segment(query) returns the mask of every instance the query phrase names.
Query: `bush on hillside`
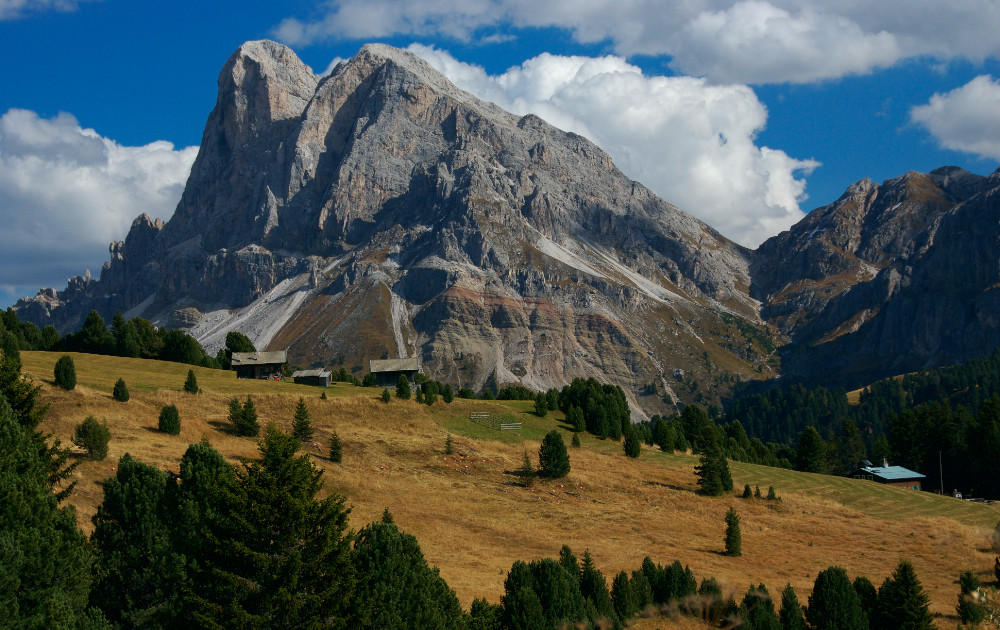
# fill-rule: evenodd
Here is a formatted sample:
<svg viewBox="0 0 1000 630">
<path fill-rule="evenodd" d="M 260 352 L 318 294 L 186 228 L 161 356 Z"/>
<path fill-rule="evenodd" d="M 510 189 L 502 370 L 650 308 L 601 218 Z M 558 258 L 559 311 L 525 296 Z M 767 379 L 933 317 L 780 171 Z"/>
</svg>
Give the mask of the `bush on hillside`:
<svg viewBox="0 0 1000 630">
<path fill-rule="evenodd" d="M 54 381 L 56 385 L 66 390 L 70 390 L 74 389 L 77 381 L 74 362 L 71 356 L 67 355 L 63 355 L 57 361 L 54 368 Z"/>
</svg>

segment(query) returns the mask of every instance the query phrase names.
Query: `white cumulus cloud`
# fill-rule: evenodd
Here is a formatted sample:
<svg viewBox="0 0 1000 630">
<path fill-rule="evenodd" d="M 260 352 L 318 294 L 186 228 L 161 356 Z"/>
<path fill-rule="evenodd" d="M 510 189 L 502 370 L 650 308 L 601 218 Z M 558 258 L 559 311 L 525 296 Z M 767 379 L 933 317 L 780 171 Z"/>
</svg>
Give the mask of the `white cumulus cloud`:
<svg viewBox="0 0 1000 630">
<path fill-rule="evenodd" d="M 671 66 L 680 73 L 707 77 L 717 83 L 758 83 L 811 82 L 867 72 L 925 55 L 944 61 L 961 58 L 977 61 L 1000 55 L 1000 4 L 994 0 L 964 0 L 955 3 L 936 0 L 883 0 L 877 3 L 854 0 L 691 0 L 680 3 L 665 3 L 658 0 L 429 0 L 331 0 L 316 19 L 287 18 L 273 29 L 274 36 L 294 46 L 344 38 L 367 39 L 400 35 L 449 37 L 462 41 L 509 37 L 506 28 L 553 27 L 569 30 L 578 41 L 586 43 L 609 41 L 621 55 L 641 54 L 671 57 Z"/>
<path fill-rule="evenodd" d="M 645 76 L 640 69 L 613 55 L 597 58 L 543 54 L 497 75 L 488 75 L 483 68 L 458 61 L 447 52 L 414 43 L 409 49 L 422 57 L 461 88 L 520 115 L 535 113 L 560 128 L 584 135 L 606 150 L 625 173 L 648 186 L 663 198 L 703 220 L 737 242 L 753 247 L 804 217 L 798 205 L 804 196 L 805 181 L 795 176 L 819 166 L 815 161 L 793 159 L 782 151 L 755 146 L 755 134 L 766 124 L 767 112 L 751 88 L 741 85 L 718 86 L 692 77 Z"/>
<path fill-rule="evenodd" d="M 71 114 L 62 113 L 48 120 L 31 111 L 13 108 L 0 117 L 0 250 L 0 285 L 64 287 L 66 279 L 89 268 L 96 275 L 108 255 L 108 243 L 124 237 L 132 220 L 143 212 L 166 219 L 173 214 L 199 147 L 176 150 L 170 142 L 159 141 L 143 146 L 123 146 L 88 129 L 83 129 Z"/>
<path fill-rule="evenodd" d="M 1000 82 L 987 75 L 980 75 L 965 85 L 943 94 L 937 93 L 932 96 L 927 104 L 913 107 L 910 114 L 911 121 L 926 128 L 942 147 L 976 155 L 982 158 L 1000 159 Z"/>
</svg>

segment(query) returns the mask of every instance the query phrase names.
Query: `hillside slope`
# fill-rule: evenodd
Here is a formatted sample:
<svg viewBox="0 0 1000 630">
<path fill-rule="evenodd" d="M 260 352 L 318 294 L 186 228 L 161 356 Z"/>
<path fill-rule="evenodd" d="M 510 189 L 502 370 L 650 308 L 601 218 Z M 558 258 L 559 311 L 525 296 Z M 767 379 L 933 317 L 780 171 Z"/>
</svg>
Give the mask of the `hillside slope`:
<svg viewBox="0 0 1000 630">
<path fill-rule="evenodd" d="M 555 556 L 563 543 L 580 553 L 588 549 L 606 576 L 637 568 L 646 554 L 662 564 L 677 560 L 690 565 L 699 579 L 715 575 L 727 590 L 742 595 L 750 584 L 764 583 L 774 592 L 791 582 L 804 602 L 817 572 L 835 563 L 880 584 L 901 558 L 912 560 L 938 614 L 953 615 L 959 572 L 990 567 L 992 560 L 984 548 L 988 529 L 1000 518 L 997 508 L 858 481 L 733 463 L 733 474 L 738 487 L 745 483 L 774 486 L 783 500 L 778 504 L 729 498 L 708 499 L 694 494 L 693 455 L 666 455 L 645 447 L 638 461 L 624 457 L 620 445 L 584 437 L 582 449 L 570 449 L 572 471 L 565 480 L 539 482 L 531 489 L 520 488 L 513 474 L 525 451 L 535 457 L 542 434 L 561 423 L 523 412 L 530 405 L 458 400 L 429 407 L 408 401 L 380 402 L 374 390 L 339 385 L 328 390 L 329 400 L 321 400 L 317 389 L 285 383 L 237 380 L 231 373 L 194 368 L 204 394 L 188 395 L 181 390 L 188 365 L 75 354 L 79 386 L 69 393 L 47 384 L 57 354 L 24 352 L 24 368 L 43 388 L 42 399 L 51 405 L 44 427 L 67 444 L 74 425 L 90 414 L 109 424 L 113 434 L 108 461 L 83 463 L 76 473 L 80 483 L 72 498 L 86 530 L 102 494 L 98 482 L 112 474 L 116 460 L 125 453 L 164 468 L 175 468 L 188 444 L 206 438 L 232 461 L 256 455 L 255 441 L 230 435 L 225 419 L 230 397 L 252 395 L 262 419 L 289 430 L 297 398 L 304 396 L 317 432 L 316 445 L 306 447 L 316 464 L 326 471 L 326 490 L 344 493 L 353 507 L 351 526 L 356 529 L 390 509 L 400 527 L 416 535 L 427 557 L 468 606 L 475 596 L 498 602 L 507 569 L 514 560 Z M 498 434 L 467 421 L 473 409 L 513 414 L 526 425 L 521 435 Z M 723 557 L 724 514 L 730 505 L 740 512 L 743 524 L 743 558 Z M 176 403 L 183 424 L 180 436 L 167 436 L 154 430 L 160 406 Z M 344 462 L 338 466 L 325 459 L 322 446 L 335 429 L 344 443 Z M 109 397 L 117 376 L 126 377 L 133 399 L 122 405 Z M 455 455 L 444 455 L 446 434 L 455 436 Z"/>
</svg>

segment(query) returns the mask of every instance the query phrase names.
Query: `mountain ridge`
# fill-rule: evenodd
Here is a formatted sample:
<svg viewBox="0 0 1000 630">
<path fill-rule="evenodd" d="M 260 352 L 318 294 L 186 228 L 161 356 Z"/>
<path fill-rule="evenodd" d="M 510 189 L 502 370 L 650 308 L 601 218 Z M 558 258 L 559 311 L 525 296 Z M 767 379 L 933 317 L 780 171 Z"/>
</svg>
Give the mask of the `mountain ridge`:
<svg viewBox="0 0 1000 630">
<path fill-rule="evenodd" d="M 64 291 L 44 290 L 14 307 L 22 318 L 74 330 L 91 307 L 108 317 L 116 310 L 189 331 L 212 352 L 233 329 L 246 333 L 261 347 L 288 347 L 292 362 L 361 365 L 381 356 L 419 356 L 432 377 L 478 388 L 492 378 L 543 389 L 590 375 L 622 386 L 639 413 L 668 413 L 676 401 L 715 403 L 737 382 L 779 376 L 773 346 L 781 344 L 782 375 L 807 381 L 826 366 L 835 366 L 838 378 L 914 364 L 916 359 L 892 362 L 885 351 L 865 358 L 865 343 L 905 343 L 880 314 L 904 280 L 915 278 L 906 265 L 935 249 L 931 228 L 954 208 L 996 190 L 997 180 L 953 169 L 904 176 L 880 185 L 866 180 L 754 251 L 741 247 L 622 174 L 603 150 L 581 136 L 559 130 L 532 114 L 519 117 L 458 89 L 416 55 L 380 44 L 369 45 L 319 78 L 286 47 L 266 40 L 245 43 L 229 58 L 219 75 L 219 94 L 183 196 L 169 222 L 139 216 L 124 241 L 113 243 L 100 279 L 74 277 Z M 936 324 L 927 320 L 922 334 L 928 337 Z M 876 363 L 866 372 L 857 362 Z"/>
</svg>

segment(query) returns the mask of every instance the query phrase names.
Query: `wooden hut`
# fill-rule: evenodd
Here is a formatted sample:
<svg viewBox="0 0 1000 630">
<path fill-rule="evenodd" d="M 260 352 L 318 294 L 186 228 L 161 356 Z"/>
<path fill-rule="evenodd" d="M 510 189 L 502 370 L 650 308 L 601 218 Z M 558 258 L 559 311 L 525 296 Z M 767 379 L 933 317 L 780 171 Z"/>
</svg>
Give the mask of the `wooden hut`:
<svg viewBox="0 0 1000 630">
<path fill-rule="evenodd" d="M 398 383 L 400 375 L 405 376 L 412 383 L 416 374 L 420 369 L 419 358 L 407 358 L 405 359 L 394 359 L 370 360 L 370 364 L 369 371 L 376 376 L 376 385 L 379 387 L 395 387 Z"/>
<path fill-rule="evenodd" d="M 311 369 L 309 370 L 300 370 L 292 373 L 292 378 L 294 383 L 314 386 L 329 387 L 331 383 L 332 372 L 327 370 L 319 369 Z"/>
<path fill-rule="evenodd" d="M 921 490 L 922 481 L 926 476 L 901 466 L 889 466 L 886 460 L 883 466 L 875 466 L 866 460 L 850 475 L 858 479 L 865 479 L 888 485 L 913 489 Z"/>
<path fill-rule="evenodd" d="M 265 379 L 281 375 L 287 362 L 287 350 L 277 351 L 233 352 L 231 363 L 239 378 Z"/>
</svg>

